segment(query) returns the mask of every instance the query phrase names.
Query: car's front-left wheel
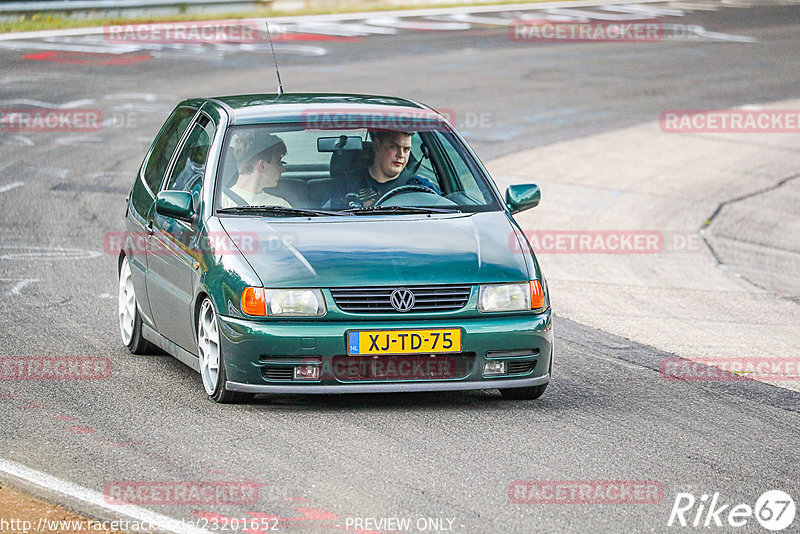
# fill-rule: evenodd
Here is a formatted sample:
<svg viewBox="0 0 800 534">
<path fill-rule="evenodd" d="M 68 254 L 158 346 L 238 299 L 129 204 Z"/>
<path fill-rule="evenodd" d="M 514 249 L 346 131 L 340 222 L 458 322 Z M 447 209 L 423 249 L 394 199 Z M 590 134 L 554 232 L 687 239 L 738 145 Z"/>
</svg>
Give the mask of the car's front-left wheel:
<svg viewBox="0 0 800 534">
<path fill-rule="evenodd" d="M 210 299 L 206 297 L 201 303 L 197 324 L 197 338 L 200 372 L 204 388 L 209 397 L 217 403 L 232 403 L 241 402 L 252 397 L 251 394 L 241 392 L 229 391 L 225 386 L 227 380 L 222 352 L 220 345 L 218 324 L 214 308 Z"/>
<path fill-rule="evenodd" d="M 123 343 L 131 353 L 141 355 L 155 353 L 156 347 L 142 336 L 142 319 L 138 309 L 130 266 L 127 257 L 123 257 L 120 267 L 119 278 L 119 289 L 118 293 L 119 301 L 118 312 L 120 331 Z"/>
</svg>

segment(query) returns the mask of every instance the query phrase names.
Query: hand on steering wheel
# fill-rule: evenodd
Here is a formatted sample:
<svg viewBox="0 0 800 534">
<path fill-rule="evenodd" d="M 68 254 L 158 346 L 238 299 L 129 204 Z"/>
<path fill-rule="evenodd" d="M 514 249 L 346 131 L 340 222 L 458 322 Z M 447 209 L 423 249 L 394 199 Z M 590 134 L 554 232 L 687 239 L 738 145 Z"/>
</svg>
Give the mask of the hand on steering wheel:
<svg viewBox="0 0 800 534">
<path fill-rule="evenodd" d="M 418 192 L 431 193 L 439 196 L 439 193 L 432 188 L 421 184 L 408 184 L 393 189 L 387 192 L 376 201 L 373 204 L 373 206 L 379 206 L 387 200 L 397 195 L 412 192 Z"/>
</svg>

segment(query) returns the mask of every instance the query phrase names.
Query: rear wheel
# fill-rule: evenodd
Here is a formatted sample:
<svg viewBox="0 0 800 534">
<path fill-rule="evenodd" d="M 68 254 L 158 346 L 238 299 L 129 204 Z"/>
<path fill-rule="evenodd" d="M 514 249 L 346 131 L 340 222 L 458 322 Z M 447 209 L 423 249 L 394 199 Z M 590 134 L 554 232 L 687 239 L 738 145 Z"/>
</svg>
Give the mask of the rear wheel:
<svg viewBox="0 0 800 534">
<path fill-rule="evenodd" d="M 156 347 L 142 336 L 142 320 L 138 309 L 130 267 L 127 257 L 123 257 L 119 275 L 119 304 L 118 311 L 120 330 L 123 343 L 132 354 L 150 354 L 156 351 Z"/>
<path fill-rule="evenodd" d="M 201 375 L 204 388 L 209 397 L 217 403 L 234 403 L 243 401 L 252 398 L 251 394 L 227 390 L 225 384 L 227 380 L 220 345 L 218 324 L 213 306 L 209 298 L 205 298 L 201 304 L 197 327 L 198 353 Z"/>
<path fill-rule="evenodd" d="M 542 385 L 522 388 L 504 388 L 500 390 L 502 397 L 511 400 L 534 400 L 540 398 L 544 393 L 547 387 L 547 383 Z"/>
</svg>

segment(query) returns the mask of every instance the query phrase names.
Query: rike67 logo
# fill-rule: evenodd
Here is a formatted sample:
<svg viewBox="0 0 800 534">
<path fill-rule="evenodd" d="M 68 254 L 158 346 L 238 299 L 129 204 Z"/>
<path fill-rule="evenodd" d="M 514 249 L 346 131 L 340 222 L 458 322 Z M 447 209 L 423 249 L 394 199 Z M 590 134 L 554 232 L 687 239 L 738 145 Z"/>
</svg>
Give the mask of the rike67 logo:
<svg viewBox="0 0 800 534">
<path fill-rule="evenodd" d="M 745 503 L 734 504 L 726 503 L 720 497 L 720 493 L 716 492 L 712 495 L 704 494 L 698 499 L 691 493 L 677 493 L 667 524 L 668 527 L 687 527 L 707 529 L 713 527 L 744 527 L 754 517 L 762 527 L 770 531 L 781 531 L 792 525 L 796 512 L 795 502 L 789 494 L 780 490 L 771 490 L 762 494 L 756 501 L 753 507 Z"/>
</svg>

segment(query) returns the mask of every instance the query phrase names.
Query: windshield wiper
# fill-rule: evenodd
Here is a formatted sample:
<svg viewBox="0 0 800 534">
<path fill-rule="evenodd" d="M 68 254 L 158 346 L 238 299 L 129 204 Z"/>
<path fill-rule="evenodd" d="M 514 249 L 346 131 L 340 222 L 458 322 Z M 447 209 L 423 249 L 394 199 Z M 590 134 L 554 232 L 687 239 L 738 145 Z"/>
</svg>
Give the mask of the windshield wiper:
<svg viewBox="0 0 800 534">
<path fill-rule="evenodd" d="M 351 208 L 342 211 L 345 213 L 359 215 L 381 214 L 388 213 L 416 213 L 420 214 L 439 213 L 462 213 L 459 209 L 407 206 L 372 206 L 374 207 L 360 208 Z"/>
<path fill-rule="evenodd" d="M 311 217 L 327 215 L 336 216 L 350 215 L 352 214 L 336 211 L 296 208 L 271 205 L 255 205 L 253 206 L 238 206 L 218 209 L 217 213 L 253 213 L 286 216 L 306 216 Z"/>
</svg>

